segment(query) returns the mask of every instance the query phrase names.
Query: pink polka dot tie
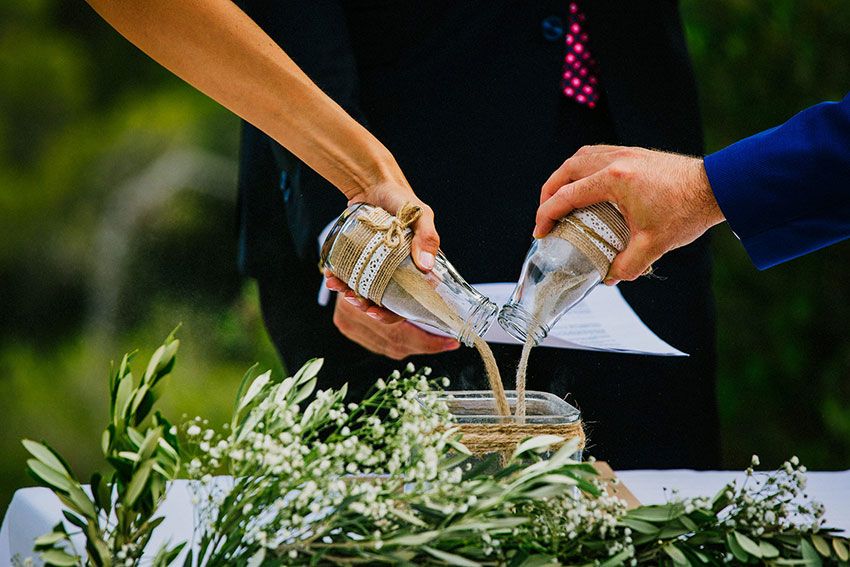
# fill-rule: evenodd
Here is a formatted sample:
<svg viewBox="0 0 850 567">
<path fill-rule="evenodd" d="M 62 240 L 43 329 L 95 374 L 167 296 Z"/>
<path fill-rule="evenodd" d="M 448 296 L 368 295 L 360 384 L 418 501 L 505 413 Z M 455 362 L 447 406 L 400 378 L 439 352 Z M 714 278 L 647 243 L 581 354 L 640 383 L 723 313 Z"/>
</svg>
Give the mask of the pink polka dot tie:
<svg viewBox="0 0 850 567">
<path fill-rule="evenodd" d="M 561 86 L 562 92 L 568 97 L 589 108 L 595 108 L 598 100 L 598 83 L 596 62 L 590 52 L 588 44 L 588 36 L 583 27 L 585 20 L 585 16 L 579 9 L 575 2 L 569 4 L 569 23 L 566 33 L 567 52 L 565 58 Z"/>
</svg>

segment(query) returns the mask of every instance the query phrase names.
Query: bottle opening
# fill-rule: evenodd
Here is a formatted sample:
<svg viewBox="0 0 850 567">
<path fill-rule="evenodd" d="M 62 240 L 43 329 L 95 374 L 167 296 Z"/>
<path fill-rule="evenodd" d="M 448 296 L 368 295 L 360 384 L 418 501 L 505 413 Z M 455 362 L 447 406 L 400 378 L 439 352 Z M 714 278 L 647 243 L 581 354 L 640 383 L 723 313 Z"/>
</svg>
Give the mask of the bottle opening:
<svg viewBox="0 0 850 567">
<path fill-rule="evenodd" d="M 474 346 L 474 336 L 483 337 L 491 325 L 497 310 L 497 305 L 485 297 L 481 296 L 481 300 L 469 314 L 463 326 L 458 333 L 459 340 L 467 346 Z"/>
<path fill-rule="evenodd" d="M 518 303 L 512 302 L 507 302 L 499 312 L 498 319 L 500 325 L 508 334 L 522 343 L 527 343 L 530 333 L 534 346 L 537 346 L 548 334 L 550 330 L 548 326 L 540 322 L 530 313 L 526 310 Z"/>
</svg>

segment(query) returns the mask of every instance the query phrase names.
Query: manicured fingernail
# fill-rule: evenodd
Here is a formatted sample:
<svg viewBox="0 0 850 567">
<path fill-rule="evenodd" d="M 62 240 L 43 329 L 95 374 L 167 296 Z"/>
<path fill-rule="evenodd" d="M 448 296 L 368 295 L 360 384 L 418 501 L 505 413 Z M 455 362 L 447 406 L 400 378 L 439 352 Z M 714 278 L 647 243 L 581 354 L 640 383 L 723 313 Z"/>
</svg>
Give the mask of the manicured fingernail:
<svg viewBox="0 0 850 567">
<path fill-rule="evenodd" d="M 451 339 L 450 340 L 446 340 L 444 343 L 444 348 L 447 350 L 454 350 L 458 349 L 461 345 L 458 341 Z"/>
<path fill-rule="evenodd" d="M 433 269 L 435 265 L 435 255 L 424 251 L 419 253 L 419 262 L 420 266 L 426 269 Z"/>
<path fill-rule="evenodd" d="M 344 296 L 344 299 L 351 304 L 358 307 L 360 306 L 360 301 L 354 294 L 350 294 L 350 296 L 347 292 Z"/>
<path fill-rule="evenodd" d="M 614 286 L 618 284 L 620 280 L 610 279 L 607 279 L 603 281 L 606 286 Z"/>
<path fill-rule="evenodd" d="M 377 313 L 373 312 L 368 312 L 367 310 L 366 314 L 370 317 L 378 321 L 382 321 L 382 319 Z"/>
</svg>

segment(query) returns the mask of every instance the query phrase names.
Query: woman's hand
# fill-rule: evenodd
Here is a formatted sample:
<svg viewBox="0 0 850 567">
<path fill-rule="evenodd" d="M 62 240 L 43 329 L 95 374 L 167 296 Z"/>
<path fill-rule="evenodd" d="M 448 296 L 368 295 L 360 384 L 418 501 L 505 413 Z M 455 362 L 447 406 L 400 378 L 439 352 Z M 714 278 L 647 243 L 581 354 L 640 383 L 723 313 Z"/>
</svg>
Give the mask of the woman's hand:
<svg viewBox="0 0 850 567">
<path fill-rule="evenodd" d="M 422 207 L 422 215 L 414 225 L 413 260 L 422 270 L 431 270 L 439 245 L 439 238 L 434 227 L 433 212 L 416 197 L 389 150 L 321 90 L 261 28 L 230 0 L 201 0 L 194 2 L 174 2 L 170 0 L 148 0 L 143 6 L 123 0 L 88 0 L 89 4 L 121 34 L 165 67 L 274 139 L 335 186 L 352 202 L 365 201 L 382 207 L 393 214 L 407 201 Z"/>
<path fill-rule="evenodd" d="M 440 245 L 440 239 L 434 224 L 434 215 L 432 209 L 418 198 L 403 178 L 399 181 L 387 181 L 378 183 L 359 193 L 349 200 L 349 205 L 358 202 L 364 202 L 382 207 L 391 214 L 395 214 L 406 203 L 417 205 L 421 210 L 421 215 L 413 225 L 413 236 L 411 254 L 413 260 L 422 271 L 429 271 L 434 268 L 435 257 Z M 399 169 L 397 176 L 402 176 Z"/>
<path fill-rule="evenodd" d="M 430 333 L 395 315 L 355 296 L 350 290 L 348 296 L 340 292 L 337 296 L 333 321 L 342 334 L 354 342 L 373 352 L 398 360 L 417 354 L 431 354 L 459 349 L 460 345 L 459 341 Z"/>
<path fill-rule="evenodd" d="M 419 206 L 421 214 L 413 226 L 414 233 L 411 245 L 411 256 L 417 266 L 424 271 L 429 271 L 433 268 L 440 241 L 434 225 L 434 218 L 432 209 L 417 198 L 399 172 L 402 182 L 385 182 L 377 184 L 349 199 L 349 204 L 363 202 L 380 206 L 393 215 L 407 203 Z M 335 277 L 331 271 L 325 268 L 324 274 L 327 279 L 326 286 L 333 291 L 345 296 L 352 305 L 379 321 L 391 324 L 401 322 L 402 318 L 388 310 L 380 307 L 363 297 L 359 297 L 341 280 Z"/>
</svg>

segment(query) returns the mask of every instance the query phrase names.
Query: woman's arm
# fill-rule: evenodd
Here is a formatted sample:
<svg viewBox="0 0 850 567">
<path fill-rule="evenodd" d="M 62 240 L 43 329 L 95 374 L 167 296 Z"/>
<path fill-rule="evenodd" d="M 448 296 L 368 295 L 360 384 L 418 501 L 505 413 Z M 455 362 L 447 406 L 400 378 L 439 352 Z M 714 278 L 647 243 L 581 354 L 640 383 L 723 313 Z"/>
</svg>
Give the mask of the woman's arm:
<svg viewBox="0 0 850 567">
<path fill-rule="evenodd" d="M 123 0 L 88 0 L 89 4 L 122 35 L 170 71 L 270 136 L 342 191 L 350 201 L 369 201 L 394 213 L 406 200 L 422 206 L 423 214 L 417 222 L 413 246 L 413 257 L 420 267 L 430 269 L 439 244 L 431 210 L 416 197 L 392 155 L 381 143 L 314 84 L 270 37 L 230 0 L 149 0 L 142 2 Z"/>
</svg>

